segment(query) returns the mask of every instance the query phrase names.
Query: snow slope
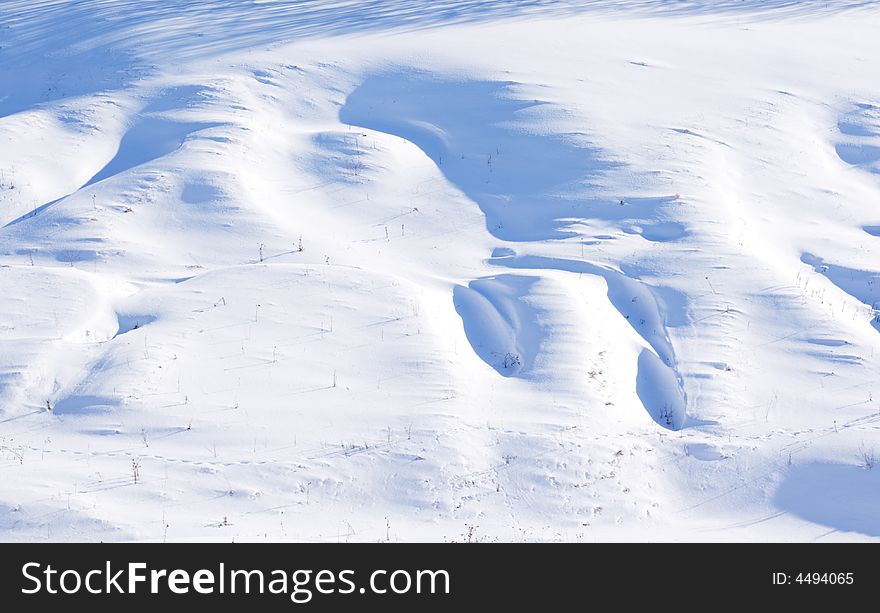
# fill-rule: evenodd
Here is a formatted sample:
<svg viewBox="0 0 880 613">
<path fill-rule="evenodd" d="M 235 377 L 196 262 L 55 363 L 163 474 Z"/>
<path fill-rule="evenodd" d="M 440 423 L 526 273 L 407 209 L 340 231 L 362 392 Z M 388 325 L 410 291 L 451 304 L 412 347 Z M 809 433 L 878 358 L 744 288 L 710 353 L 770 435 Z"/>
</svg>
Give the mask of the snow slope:
<svg viewBox="0 0 880 613">
<path fill-rule="evenodd" d="M 880 445 L 880 72 L 880 11 L 871 2 L 735 1 L 420 2 L 9 0 L 0 4 L 0 536 L 4 540 L 566 540 L 867 540 L 880 538 L 880 468 L 870 469 Z"/>
</svg>

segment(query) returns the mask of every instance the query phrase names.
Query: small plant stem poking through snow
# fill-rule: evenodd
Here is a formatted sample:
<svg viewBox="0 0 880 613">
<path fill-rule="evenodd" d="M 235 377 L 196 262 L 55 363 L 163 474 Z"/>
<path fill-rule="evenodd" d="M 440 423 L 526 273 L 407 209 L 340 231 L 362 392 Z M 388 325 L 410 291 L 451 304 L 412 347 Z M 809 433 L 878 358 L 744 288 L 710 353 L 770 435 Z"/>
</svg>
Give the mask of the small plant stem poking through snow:
<svg viewBox="0 0 880 613">
<path fill-rule="evenodd" d="M 521 365 L 521 360 L 519 355 L 507 352 L 503 359 L 503 369 L 511 369 Z"/>
<path fill-rule="evenodd" d="M 669 406 L 665 405 L 661 411 L 660 417 L 664 424 L 674 429 L 674 416 Z"/>
<path fill-rule="evenodd" d="M 711 282 L 708 276 L 706 276 L 705 279 L 707 282 L 711 290 L 714 294 L 718 294 Z"/>
<path fill-rule="evenodd" d="M 876 462 L 876 453 L 874 448 L 867 448 L 863 442 L 858 449 L 858 456 L 862 467 L 869 470 L 875 466 Z"/>
</svg>

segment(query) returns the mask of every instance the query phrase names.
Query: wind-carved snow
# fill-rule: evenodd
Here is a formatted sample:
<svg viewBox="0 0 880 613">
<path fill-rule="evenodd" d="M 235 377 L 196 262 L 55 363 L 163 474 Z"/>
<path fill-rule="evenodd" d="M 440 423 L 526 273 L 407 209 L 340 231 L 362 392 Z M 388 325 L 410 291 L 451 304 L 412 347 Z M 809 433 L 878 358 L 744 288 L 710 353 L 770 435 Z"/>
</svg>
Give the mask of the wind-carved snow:
<svg viewBox="0 0 880 613">
<path fill-rule="evenodd" d="M 495 277 L 479 279 L 470 282 L 467 287 L 455 286 L 453 294 L 456 310 L 461 317 L 469 342 L 480 358 L 504 376 L 527 374 L 537 355 L 543 335 L 537 314 L 526 302 L 530 286 L 535 282 L 535 278 L 515 275 L 499 275 Z"/>
<path fill-rule="evenodd" d="M 565 195 L 574 184 L 589 185 L 603 172 L 615 166 L 601 151 L 588 145 L 585 134 L 543 135 L 535 128 L 536 112 L 552 112 L 543 101 L 524 99 L 513 82 L 461 81 L 404 69 L 369 77 L 347 98 L 339 113 L 341 121 L 364 128 L 390 133 L 408 139 L 424 151 L 449 181 L 480 206 L 486 218 L 487 230 L 500 240 L 522 243 L 573 238 L 583 239 L 571 226 L 586 216 L 621 225 L 622 231 L 657 241 L 676 240 L 684 235 L 683 224 L 651 218 L 674 198 L 639 198 L 612 203 L 598 198 L 586 200 Z M 654 295 L 636 280 L 585 261 L 504 257 L 491 259 L 495 265 L 527 269 L 554 269 L 602 276 L 609 285 L 609 299 L 650 346 L 639 353 L 636 390 L 652 419 L 671 429 L 681 428 L 686 420 L 686 398 L 665 324 Z M 526 370 L 538 348 L 519 340 L 524 337 L 541 338 L 535 322 L 513 314 L 528 308 L 514 305 L 526 298 L 524 293 L 510 297 L 509 281 L 515 278 L 507 276 L 495 281 L 471 281 L 468 289 L 456 288 L 456 306 L 475 352 L 504 376 Z"/>
<path fill-rule="evenodd" d="M 859 1 L 501 2 L 368 3 L 279 0 L 259 3 L 78 1 L 48 4 L 8 0 L 0 12 L 0 178 L 0 538 L 24 540 L 765 540 L 877 540 L 880 342 L 877 321 L 880 180 L 877 3 Z"/>
<path fill-rule="evenodd" d="M 880 485 L 880 473 L 847 463 L 817 462 L 802 465 L 791 471 L 775 494 L 775 501 L 784 512 L 789 512 L 806 520 L 826 526 L 831 530 L 860 533 L 875 537 L 880 536 L 876 518 L 880 510 L 877 496 L 873 494 Z M 817 488 L 824 492 L 821 497 L 812 496 Z"/>
<path fill-rule="evenodd" d="M 880 331 L 880 272 L 875 272 L 853 269 L 842 266 L 827 263 L 821 258 L 809 253 L 804 253 L 801 258 L 803 262 L 813 267 L 815 271 L 827 277 L 834 285 L 864 304 L 870 309 L 870 320 L 872 325 Z"/>
<path fill-rule="evenodd" d="M 534 256 L 517 256 L 513 253 L 500 257 L 495 257 L 489 261 L 495 265 L 533 270 L 548 269 L 600 276 L 606 282 L 608 299 L 629 324 L 644 340 L 647 346 L 639 352 L 636 391 L 647 411 L 656 422 L 673 430 L 687 425 L 686 400 L 680 375 L 677 371 L 674 351 L 668 335 L 667 324 L 670 316 L 677 320 L 686 318 L 686 307 L 681 304 L 674 305 L 683 313 L 669 314 L 666 304 L 653 289 L 641 282 L 618 271 L 607 269 L 585 261 L 572 261 Z"/>
<path fill-rule="evenodd" d="M 880 107 L 865 103 L 858 103 L 850 110 L 843 114 L 838 123 L 841 138 L 835 147 L 838 156 L 848 164 L 861 167 L 872 172 L 880 173 L 880 166 L 876 163 L 880 162 Z"/>
<path fill-rule="evenodd" d="M 133 168 L 165 156 L 178 150 L 190 135 L 201 130 L 218 125 L 210 123 L 179 122 L 154 116 L 145 116 L 126 132 L 120 143 L 118 153 L 99 172 L 86 183 L 84 187 L 108 179 Z"/>
<path fill-rule="evenodd" d="M 564 189 L 613 164 L 602 158 L 598 150 L 578 145 L 575 139 L 584 135 L 541 134 L 534 131 L 534 124 L 547 103 L 517 95 L 517 83 L 454 79 L 404 68 L 368 77 L 350 94 L 339 113 L 342 122 L 396 135 L 415 143 L 439 168 L 445 177 L 478 205 L 486 217 L 486 230 L 502 241 L 534 241 L 574 236 L 565 220 L 578 215 L 584 203 L 564 196 Z"/>
</svg>

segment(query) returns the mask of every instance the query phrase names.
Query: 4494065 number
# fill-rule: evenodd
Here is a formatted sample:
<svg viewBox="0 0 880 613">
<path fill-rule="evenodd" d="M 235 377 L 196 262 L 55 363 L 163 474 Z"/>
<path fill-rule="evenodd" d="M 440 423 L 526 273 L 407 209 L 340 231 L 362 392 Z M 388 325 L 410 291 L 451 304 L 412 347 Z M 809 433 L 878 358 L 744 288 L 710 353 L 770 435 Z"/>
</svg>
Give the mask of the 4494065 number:
<svg viewBox="0 0 880 613">
<path fill-rule="evenodd" d="M 853 573 L 849 572 L 846 573 L 842 572 L 835 573 L 831 572 L 818 573 L 820 572 L 814 572 L 810 573 L 798 573 L 793 582 L 797 584 L 831 584 L 850 585 L 854 583 L 854 578 Z"/>
</svg>

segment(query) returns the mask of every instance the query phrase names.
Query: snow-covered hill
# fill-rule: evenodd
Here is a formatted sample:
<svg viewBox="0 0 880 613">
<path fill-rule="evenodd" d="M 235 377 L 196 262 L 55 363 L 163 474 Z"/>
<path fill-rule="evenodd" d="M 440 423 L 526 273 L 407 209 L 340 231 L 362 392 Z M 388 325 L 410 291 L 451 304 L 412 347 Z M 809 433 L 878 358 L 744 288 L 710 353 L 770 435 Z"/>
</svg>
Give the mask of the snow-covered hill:
<svg viewBox="0 0 880 613">
<path fill-rule="evenodd" d="M 852 540 L 880 538 L 880 414 L 880 13 L 874 2 L 728 1 L 420 2 L 8 0 L 0 4 L 0 534 L 3 540 Z"/>
</svg>

